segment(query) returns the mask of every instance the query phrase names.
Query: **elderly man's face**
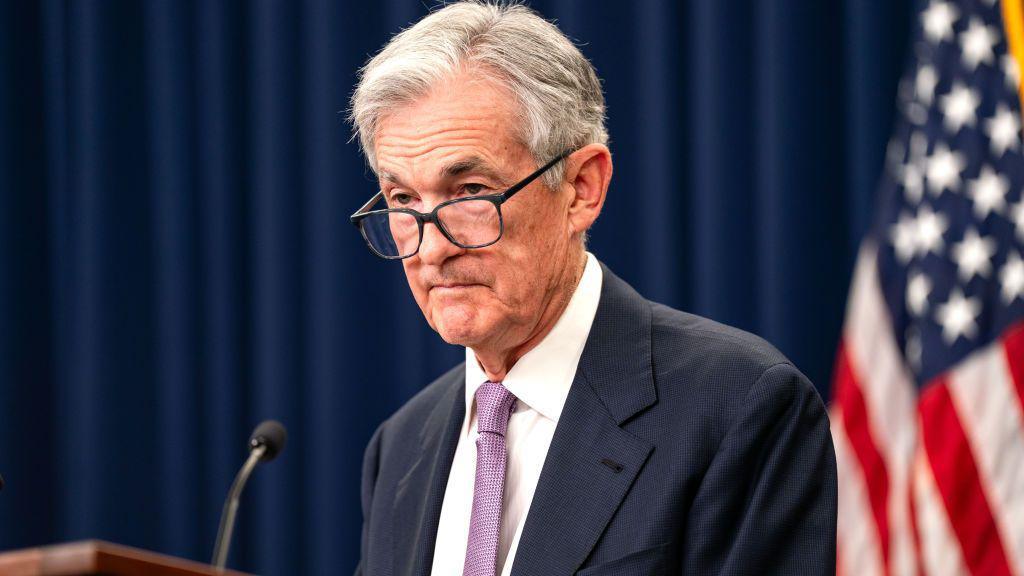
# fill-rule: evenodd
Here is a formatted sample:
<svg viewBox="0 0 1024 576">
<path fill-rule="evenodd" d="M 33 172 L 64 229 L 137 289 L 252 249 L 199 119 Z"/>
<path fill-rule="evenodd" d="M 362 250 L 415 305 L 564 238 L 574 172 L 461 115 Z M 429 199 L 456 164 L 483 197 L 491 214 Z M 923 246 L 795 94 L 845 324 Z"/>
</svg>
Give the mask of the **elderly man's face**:
<svg viewBox="0 0 1024 576">
<path fill-rule="evenodd" d="M 559 288 L 564 285 L 571 258 L 579 249 L 568 219 L 568 210 L 573 194 L 571 185 L 552 192 L 539 178 L 503 205 L 504 233 L 498 243 L 485 248 L 465 250 L 449 242 L 434 225 L 427 224 L 418 254 L 402 261 L 409 285 L 429 324 L 448 342 L 472 347 L 511 348 L 530 338 Z M 468 195 L 498 193 L 530 174 L 539 166 L 526 147 L 515 138 L 514 100 L 505 90 L 468 72 L 440 85 L 423 98 L 384 117 L 377 132 L 375 152 L 381 188 L 387 198 L 401 198 L 403 205 L 426 213 L 445 200 Z"/>
</svg>

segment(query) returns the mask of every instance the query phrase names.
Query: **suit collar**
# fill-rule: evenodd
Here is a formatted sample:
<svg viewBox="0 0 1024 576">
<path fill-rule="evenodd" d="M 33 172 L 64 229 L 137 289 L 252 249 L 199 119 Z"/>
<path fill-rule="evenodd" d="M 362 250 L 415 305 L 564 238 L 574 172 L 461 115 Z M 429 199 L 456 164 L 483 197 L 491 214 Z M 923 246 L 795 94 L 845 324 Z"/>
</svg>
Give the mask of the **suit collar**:
<svg viewBox="0 0 1024 576">
<path fill-rule="evenodd" d="M 657 398 L 653 374 L 651 350 L 651 305 L 631 287 L 602 264 L 603 280 L 600 302 L 580 364 L 580 370 L 615 421 L 620 426 L 640 411 L 655 403 Z"/>
</svg>

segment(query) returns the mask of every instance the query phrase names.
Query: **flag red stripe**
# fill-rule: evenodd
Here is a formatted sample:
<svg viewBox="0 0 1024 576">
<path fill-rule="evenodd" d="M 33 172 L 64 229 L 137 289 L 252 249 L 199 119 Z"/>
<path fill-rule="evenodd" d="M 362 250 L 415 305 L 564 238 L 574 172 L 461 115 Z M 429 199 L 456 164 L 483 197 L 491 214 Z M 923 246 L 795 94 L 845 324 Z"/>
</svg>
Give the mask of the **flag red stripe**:
<svg viewBox="0 0 1024 576">
<path fill-rule="evenodd" d="M 965 563 L 972 574 L 979 576 L 1011 576 L 1011 571 L 993 517 L 991 508 L 984 493 L 976 464 L 944 377 L 939 377 L 927 386 L 920 397 L 919 408 L 922 424 L 922 440 L 934 478 L 954 530 L 960 543 Z"/>
<path fill-rule="evenodd" d="M 864 397 L 854 373 L 845 344 L 841 344 L 837 360 L 835 376 L 833 384 L 833 399 L 840 406 L 843 421 L 843 425 L 864 476 L 872 511 L 879 537 L 879 546 L 882 556 L 881 563 L 888 574 L 889 542 L 889 526 L 887 510 L 889 491 L 889 479 L 884 461 L 873 438 L 869 424 L 868 413 Z"/>
<path fill-rule="evenodd" d="M 1005 332 L 1003 342 L 1007 358 L 1007 362 L 1022 409 L 1024 409 L 1024 322 L 1011 328 Z"/>
</svg>

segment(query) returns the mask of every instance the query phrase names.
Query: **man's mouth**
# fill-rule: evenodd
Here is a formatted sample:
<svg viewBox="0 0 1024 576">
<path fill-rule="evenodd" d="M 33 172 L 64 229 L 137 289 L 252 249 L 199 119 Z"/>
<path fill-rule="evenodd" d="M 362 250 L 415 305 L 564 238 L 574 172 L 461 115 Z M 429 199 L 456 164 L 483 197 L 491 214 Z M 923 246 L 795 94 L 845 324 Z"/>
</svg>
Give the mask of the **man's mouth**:
<svg viewBox="0 0 1024 576">
<path fill-rule="evenodd" d="M 431 291 L 437 290 L 443 292 L 455 292 L 462 291 L 481 286 L 482 285 L 474 283 L 452 282 L 446 282 L 444 283 L 436 284 L 431 287 Z"/>
</svg>

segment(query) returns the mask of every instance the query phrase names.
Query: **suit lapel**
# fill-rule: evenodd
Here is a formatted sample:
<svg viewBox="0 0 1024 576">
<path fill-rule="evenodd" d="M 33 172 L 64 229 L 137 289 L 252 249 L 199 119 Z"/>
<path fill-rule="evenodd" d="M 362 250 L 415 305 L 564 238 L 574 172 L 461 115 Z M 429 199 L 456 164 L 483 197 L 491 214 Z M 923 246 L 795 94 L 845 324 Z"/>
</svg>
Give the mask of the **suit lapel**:
<svg viewBox="0 0 1024 576">
<path fill-rule="evenodd" d="M 399 576 L 426 576 L 430 572 L 443 498 L 458 441 L 458 435 L 465 415 L 464 386 L 464 370 L 455 370 L 448 384 L 448 391 L 427 418 L 421 431 L 419 457 L 398 484 L 393 509 L 394 575 Z"/>
<path fill-rule="evenodd" d="M 577 376 L 562 414 L 528 513 L 527 518 L 511 571 L 514 576 L 536 574 L 573 574 L 587 557 L 651 452 L 652 446 L 621 429 L 605 412 L 597 397 L 582 378 Z M 605 460 L 622 467 L 617 473 Z"/>
<path fill-rule="evenodd" d="M 602 266 L 603 276 L 601 299 L 579 366 L 557 426 L 530 508 L 513 564 L 512 575 L 574 573 L 585 561 L 652 451 L 653 446 L 623 429 L 620 425 L 657 401 L 651 365 L 651 306 L 626 284 Z"/>
</svg>

